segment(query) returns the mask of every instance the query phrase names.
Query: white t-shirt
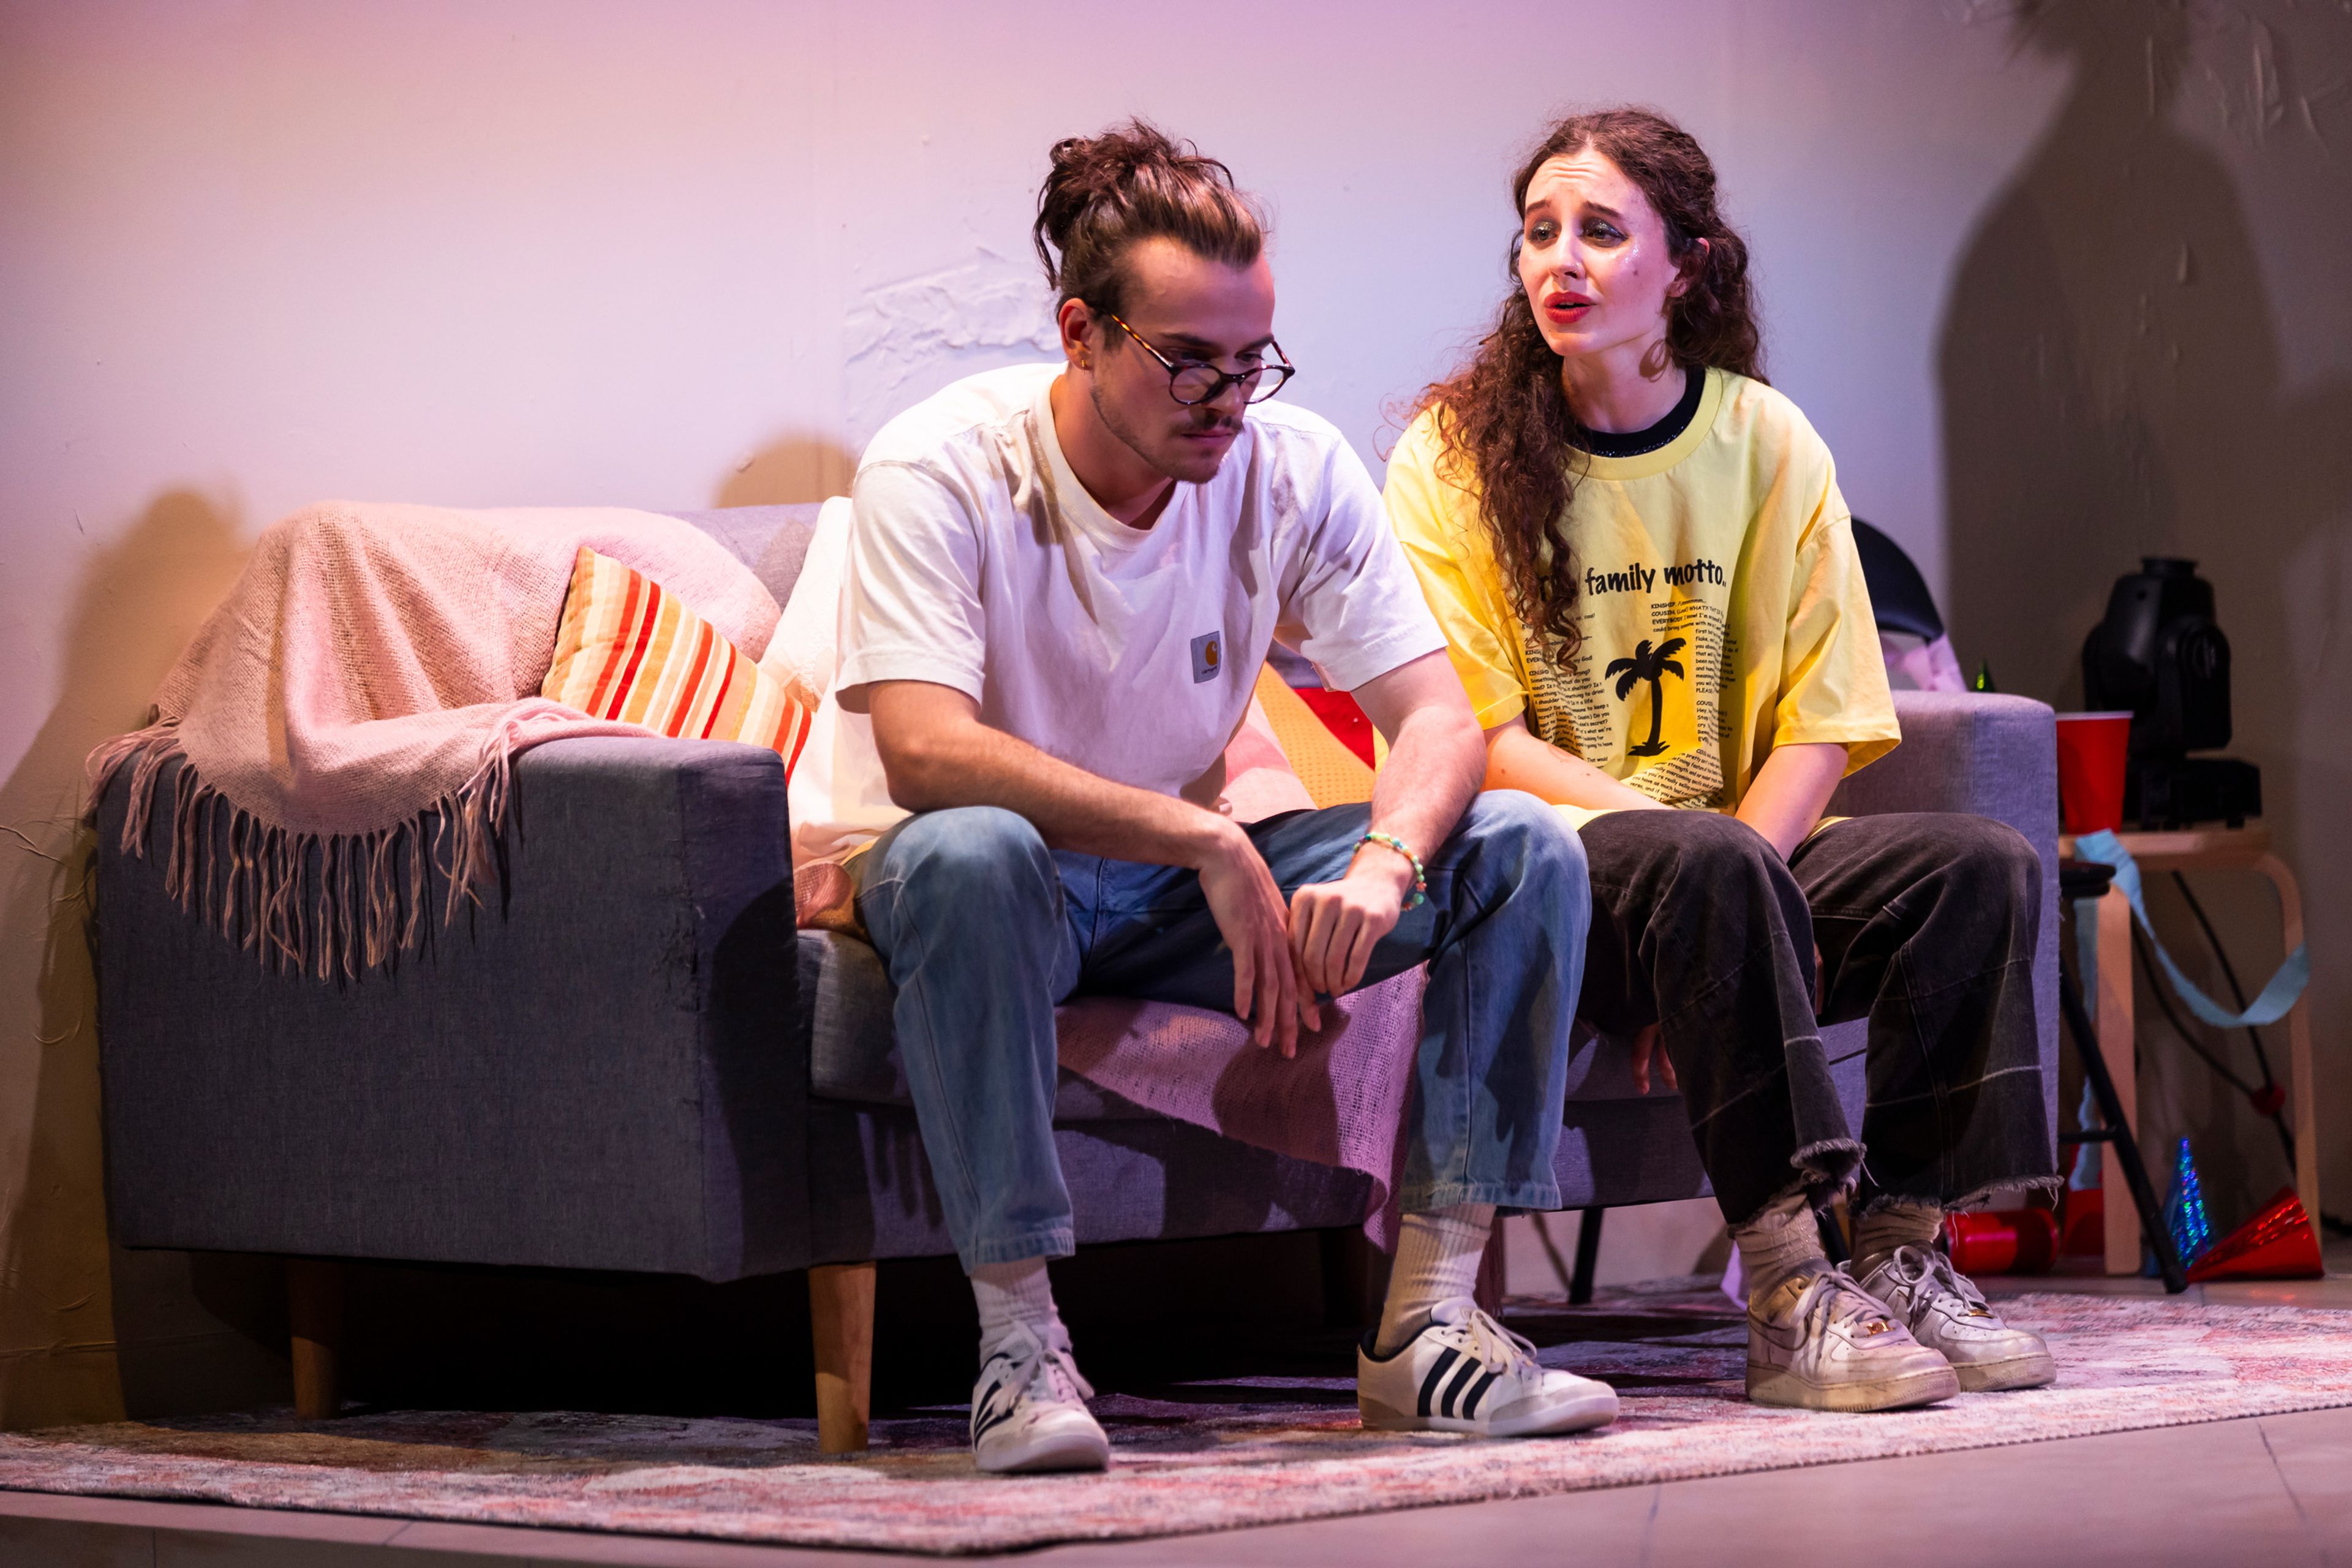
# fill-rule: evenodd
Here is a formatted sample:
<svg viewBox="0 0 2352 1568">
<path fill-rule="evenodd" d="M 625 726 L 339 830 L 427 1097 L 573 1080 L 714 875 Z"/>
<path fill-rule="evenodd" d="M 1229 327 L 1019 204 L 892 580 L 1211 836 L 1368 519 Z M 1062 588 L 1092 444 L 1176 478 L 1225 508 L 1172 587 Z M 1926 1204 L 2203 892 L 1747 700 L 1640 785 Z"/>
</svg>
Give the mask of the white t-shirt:
<svg viewBox="0 0 2352 1568">
<path fill-rule="evenodd" d="M 988 372 L 959 382 L 887 423 L 866 448 L 853 486 L 854 517 L 841 595 L 839 665 L 794 773 L 790 795 L 796 862 L 845 857 L 908 814 L 891 802 L 866 716 L 842 709 L 841 692 L 878 681 L 913 679 L 951 687 L 978 701 L 982 721 L 1103 778 L 1214 806 L 1223 786 L 1223 752 L 1246 714 L 1257 670 L 1276 637 L 1318 664 L 1330 686 L 1349 690 L 1446 645 L 1386 521 L 1380 495 L 1360 461 L 1328 421 L 1278 401 L 1254 405 L 1217 475 L 1204 485 L 1180 483 L 1150 530 L 1133 530 L 1108 515 L 1073 475 L 1055 437 L 1047 395 L 1062 366 L 1048 363 Z"/>
</svg>

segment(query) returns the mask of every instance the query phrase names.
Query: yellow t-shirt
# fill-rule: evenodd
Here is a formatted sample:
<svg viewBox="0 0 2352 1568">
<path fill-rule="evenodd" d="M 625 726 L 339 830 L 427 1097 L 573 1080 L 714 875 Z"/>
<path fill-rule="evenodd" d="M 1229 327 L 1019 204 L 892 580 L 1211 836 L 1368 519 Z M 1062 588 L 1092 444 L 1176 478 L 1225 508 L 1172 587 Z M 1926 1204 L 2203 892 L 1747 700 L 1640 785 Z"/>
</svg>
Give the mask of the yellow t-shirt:
<svg viewBox="0 0 2352 1568">
<path fill-rule="evenodd" d="M 1484 728 L 1525 715 L 1530 730 L 1653 798 L 1675 806 L 1733 811 L 1775 744 L 1843 742 L 1850 773 L 1893 749 L 1900 738 L 1864 578 L 1828 447 L 1789 398 L 1751 378 L 1711 370 L 1691 425 L 1664 448 L 1634 458 L 1581 458 L 1564 533 L 1582 575 L 1577 604 L 1582 643 L 1564 668 L 1515 614 L 1475 498 L 1475 479 L 1442 455 L 1433 410 L 1416 417 L 1391 458 L 1384 496 L 1389 515 L 1448 641 L 1452 658 Z M 1597 814 L 1564 807 L 1580 825 Z"/>
</svg>

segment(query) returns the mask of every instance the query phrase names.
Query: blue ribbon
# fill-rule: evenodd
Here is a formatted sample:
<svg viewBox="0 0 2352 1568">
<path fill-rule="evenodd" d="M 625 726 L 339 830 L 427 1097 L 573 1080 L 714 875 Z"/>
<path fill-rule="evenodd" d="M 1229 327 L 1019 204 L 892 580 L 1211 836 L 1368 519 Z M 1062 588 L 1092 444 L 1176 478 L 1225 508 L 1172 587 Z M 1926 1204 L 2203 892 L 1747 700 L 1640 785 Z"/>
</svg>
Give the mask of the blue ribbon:
<svg viewBox="0 0 2352 1568">
<path fill-rule="evenodd" d="M 2310 966 L 2306 944 L 2299 944 L 2249 1006 L 2240 1013 L 2231 1013 L 2211 1000 L 2181 972 L 2158 938 L 2145 909 L 2141 878 L 2137 865 L 2115 832 L 2104 830 L 2076 837 L 2074 851 L 2079 858 L 2114 867 L 2114 888 L 2124 895 L 2173 990 L 2202 1022 L 2223 1030 L 2273 1024 L 2292 1009 L 2308 984 Z"/>
</svg>

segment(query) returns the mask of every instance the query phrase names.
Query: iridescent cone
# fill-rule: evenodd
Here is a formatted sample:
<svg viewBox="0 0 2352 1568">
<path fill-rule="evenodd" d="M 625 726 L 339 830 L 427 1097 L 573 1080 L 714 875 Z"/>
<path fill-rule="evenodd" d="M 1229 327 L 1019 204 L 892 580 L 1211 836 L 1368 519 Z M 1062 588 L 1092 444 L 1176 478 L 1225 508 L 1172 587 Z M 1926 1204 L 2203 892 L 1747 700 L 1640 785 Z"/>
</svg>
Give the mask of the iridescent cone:
<svg viewBox="0 0 2352 1568">
<path fill-rule="evenodd" d="M 2194 1162 L 2189 1139 L 2183 1137 L 2179 1142 L 2171 1195 L 2167 1205 L 2166 1224 L 2176 1252 L 2184 1267 L 2197 1260 L 2211 1243 L 2211 1233 L 2202 1197 L 2200 1179 Z"/>
<path fill-rule="evenodd" d="M 2306 1213 L 2293 1188 L 2284 1188 L 2252 1219 L 2215 1245 L 2187 1272 L 2189 1282 L 2240 1279 L 2317 1279 L 2325 1273 L 2320 1243 Z"/>
</svg>

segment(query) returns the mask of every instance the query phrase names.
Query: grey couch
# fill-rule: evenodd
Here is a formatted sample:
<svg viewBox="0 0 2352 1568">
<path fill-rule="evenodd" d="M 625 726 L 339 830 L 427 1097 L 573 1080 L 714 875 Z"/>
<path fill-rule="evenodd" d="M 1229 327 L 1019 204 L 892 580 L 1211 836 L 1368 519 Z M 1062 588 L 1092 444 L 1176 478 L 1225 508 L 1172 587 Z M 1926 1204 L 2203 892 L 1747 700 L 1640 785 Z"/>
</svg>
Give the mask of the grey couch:
<svg viewBox="0 0 2352 1568">
<path fill-rule="evenodd" d="M 271 973 L 175 908 L 162 891 L 172 814 L 157 811 L 144 858 L 118 850 L 126 793 L 119 783 L 100 804 L 97 932 L 110 1215 L 125 1247 L 277 1253 L 310 1261 L 292 1269 L 299 1403 L 309 1412 L 334 1409 L 335 1258 L 358 1258 L 682 1274 L 714 1281 L 810 1268 L 825 1442 L 861 1446 L 874 1259 L 951 1253 L 891 1043 L 887 983 L 871 949 L 845 936 L 793 931 L 783 773 L 774 753 L 744 745 L 649 740 L 574 740 L 535 748 L 518 763 L 500 905 L 438 931 L 392 972 L 341 984 Z M 1055 1135 L 1084 1243 L 1355 1226 L 1368 1198 L 1361 1176 L 1284 1158 L 1163 1119 L 1065 1074 Z M 1841 787 L 1834 811 L 1959 810 L 2010 821 L 2042 849 L 2045 909 L 2038 973 L 2047 1078 L 2055 1086 L 2054 751 L 2050 710 L 2017 698 L 1903 695 L 1904 746 Z M 1677 1100 L 1633 1093 L 1622 1052 L 1603 1040 L 1578 1049 L 1557 1170 L 1569 1205 L 1627 1205 L 1706 1193 Z M 686 515 L 738 552 L 782 603 L 799 572 L 817 509 L 772 506 Z M 1851 1025 L 1832 1037 L 1842 1083 L 1859 1114 L 1862 1034 Z"/>
</svg>

